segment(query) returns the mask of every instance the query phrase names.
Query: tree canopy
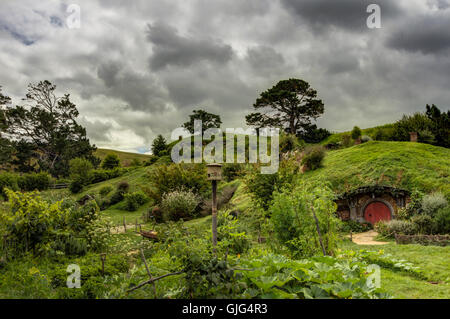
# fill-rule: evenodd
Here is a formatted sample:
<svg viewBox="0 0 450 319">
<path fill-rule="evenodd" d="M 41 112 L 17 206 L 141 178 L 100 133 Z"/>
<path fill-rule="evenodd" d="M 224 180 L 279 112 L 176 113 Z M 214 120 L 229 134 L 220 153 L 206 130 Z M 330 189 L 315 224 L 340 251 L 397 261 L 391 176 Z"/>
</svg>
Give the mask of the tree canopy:
<svg viewBox="0 0 450 319">
<path fill-rule="evenodd" d="M 29 84 L 26 96 L 23 100 L 26 104 L 19 106 L 6 108 L 7 129 L 8 137 L 16 144 L 20 143 L 28 150 L 27 154 L 37 159 L 40 170 L 46 170 L 55 176 L 67 176 L 69 169 L 69 160 L 78 157 L 85 157 L 95 164 L 99 161 L 92 155 L 96 147 L 90 144 L 85 128 L 75 121 L 79 114 L 75 104 L 71 102 L 68 94 L 58 97 L 55 92 L 56 86 L 48 81 L 42 81 L 37 84 Z"/>
<path fill-rule="evenodd" d="M 194 121 L 197 120 L 201 120 L 202 122 L 202 132 L 210 128 L 218 128 L 221 126 L 222 122 L 220 116 L 207 112 L 203 110 L 199 109 L 200 110 L 195 110 L 194 109 L 193 114 L 189 115 L 189 121 L 184 123 L 183 126 L 186 129 L 192 134 L 194 133 Z"/>
<path fill-rule="evenodd" d="M 164 154 L 167 149 L 167 145 L 166 140 L 160 133 L 153 141 L 151 149 L 152 149 L 152 151 L 153 155 L 160 156 L 164 155 Z"/>
<path fill-rule="evenodd" d="M 261 93 L 259 97 L 254 104 L 253 109 L 260 111 L 246 115 L 246 120 L 247 124 L 258 128 L 265 127 L 279 127 L 283 129 L 288 133 L 297 135 L 311 124 L 311 121 L 317 119 L 324 111 L 324 106 L 323 101 L 317 98 L 317 91 L 311 88 L 308 82 L 298 79 L 290 79 L 280 81 L 270 89 Z"/>
</svg>

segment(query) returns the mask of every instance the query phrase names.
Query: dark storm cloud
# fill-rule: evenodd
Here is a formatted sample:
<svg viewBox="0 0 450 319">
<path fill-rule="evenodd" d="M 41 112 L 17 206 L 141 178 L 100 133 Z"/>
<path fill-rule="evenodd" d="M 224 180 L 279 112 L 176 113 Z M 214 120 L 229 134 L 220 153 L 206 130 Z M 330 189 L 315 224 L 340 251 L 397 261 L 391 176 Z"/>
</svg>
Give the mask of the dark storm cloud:
<svg viewBox="0 0 450 319">
<path fill-rule="evenodd" d="M 258 69 L 275 69 L 282 66 L 285 62 L 282 54 L 278 53 L 275 49 L 268 46 L 259 46 L 257 47 L 252 47 L 247 50 L 247 61 L 253 68 Z"/>
<path fill-rule="evenodd" d="M 224 44 L 212 39 L 199 39 L 195 37 L 186 37 L 180 36 L 175 28 L 161 22 L 148 25 L 147 40 L 153 44 L 153 54 L 150 59 L 150 65 L 153 71 L 160 70 L 170 65 L 175 66 L 186 67 L 201 61 L 208 61 L 218 63 L 225 63 L 231 59 L 233 52 L 231 46 Z"/>
<path fill-rule="evenodd" d="M 280 0 L 288 11 L 293 13 L 299 20 L 316 30 L 324 33 L 328 27 L 332 26 L 344 29 L 350 31 L 359 32 L 368 30 L 366 23 L 367 17 L 371 14 L 366 12 L 368 5 L 373 3 L 378 4 L 381 8 L 382 20 L 390 19 L 399 15 L 401 10 L 396 1 L 386 0 L 337 0 L 304 0 L 300 1 L 296 0 Z"/>
<path fill-rule="evenodd" d="M 97 146 L 132 151 L 147 149 L 157 133 L 169 138 L 171 130 L 185 122 L 193 109 L 201 108 L 221 116 L 224 127 L 245 127 L 245 115 L 252 112 L 252 106 L 259 94 L 283 79 L 300 78 L 310 83 L 325 103 L 325 112 L 318 125 L 336 131 L 351 129 L 354 125 L 369 127 L 394 121 L 404 114 L 423 110 L 425 104 L 435 103 L 442 108 L 448 108 L 450 75 L 449 46 L 449 0 L 279 0 L 213 0 L 168 1 L 78 0 L 81 10 L 81 28 L 73 30 L 66 27 L 66 1 L 43 0 L 0 1 L 0 2 L 0 85 L 18 102 L 24 94 L 28 83 L 48 79 L 55 83 L 60 94 L 69 93 L 80 110 L 80 121 L 87 129 L 88 135 Z M 380 4 L 382 28 L 368 31 L 366 6 L 370 3 Z"/>
<path fill-rule="evenodd" d="M 401 25 L 387 40 L 387 46 L 395 49 L 408 51 L 411 52 L 420 52 L 424 54 L 437 54 L 441 53 L 448 54 L 448 50 L 450 49 L 450 11 L 446 10 L 447 11 L 439 11 L 427 15 L 411 18 L 408 22 Z"/>
</svg>

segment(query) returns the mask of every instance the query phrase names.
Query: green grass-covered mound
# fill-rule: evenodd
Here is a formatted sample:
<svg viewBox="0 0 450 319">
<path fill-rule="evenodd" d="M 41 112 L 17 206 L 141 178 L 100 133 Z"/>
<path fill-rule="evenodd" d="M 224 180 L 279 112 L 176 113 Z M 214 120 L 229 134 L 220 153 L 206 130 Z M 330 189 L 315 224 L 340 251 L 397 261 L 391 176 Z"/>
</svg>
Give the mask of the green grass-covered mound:
<svg viewBox="0 0 450 319">
<path fill-rule="evenodd" d="M 323 167 L 314 171 L 306 173 L 301 177 L 311 182 L 320 181 L 328 181 L 337 193 L 342 193 L 358 187 L 369 185 L 382 185 L 403 188 L 409 190 L 417 188 L 425 192 L 440 191 L 450 198 L 450 149 L 420 143 L 402 142 L 389 142 L 373 141 L 344 149 L 327 152 Z"/>
</svg>

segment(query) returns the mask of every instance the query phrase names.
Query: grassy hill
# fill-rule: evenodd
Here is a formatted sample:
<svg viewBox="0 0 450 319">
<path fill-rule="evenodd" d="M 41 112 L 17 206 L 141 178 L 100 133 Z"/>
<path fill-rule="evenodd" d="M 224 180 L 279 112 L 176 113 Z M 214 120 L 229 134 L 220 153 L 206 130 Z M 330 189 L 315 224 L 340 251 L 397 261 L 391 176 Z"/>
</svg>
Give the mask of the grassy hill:
<svg viewBox="0 0 450 319">
<path fill-rule="evenodd" d="M 95 151 L 94 155 L 98 157 L 102 160 L 108 155 L 110 154 L 114 154 L 118 156 L 122 164 L 122 165 L 127 166 L 127 164 L 130 164 L 133 159 L 137 159 L 141 161 L 145 161 L 149 159 L 151 155 L 135 153 L 118 151 L 117 150 L 103 149 L 100 148 Z"/>
<path fill-rule="evenodd" d="M 338 194 L 360 186 L 378 184 L 403 188 L 410 190 L 416 187 L 425 192 L 440 191 L 450 198 L 450 149 L 420 143 L 402 142 L 390 142 L 372 141 L 348 148 L 328 152 L 325 158 L 323 167 L 314 171 L 305 173 L 302 178 L 311 181 L 329 181 L 334 189 Z"/>
<path fill-rule="evenodd" d="M 344 132 L 334 133 L 327 138 L 320 142 L 321 145 L 325 145 L 327 144 L 340 142 L 342 140 L 342 136 L 346 134 L 351 134 L 351 131 L 348 131 Z M 379 129 L 388 129 L 392 128 L 394 124 L 386 124 L 384 125 L 378 126 L 370 128 L 362 129 L 362 135 L 367 135 L 373 138 L 375 134 L 375 132 Z"/>
</svg>

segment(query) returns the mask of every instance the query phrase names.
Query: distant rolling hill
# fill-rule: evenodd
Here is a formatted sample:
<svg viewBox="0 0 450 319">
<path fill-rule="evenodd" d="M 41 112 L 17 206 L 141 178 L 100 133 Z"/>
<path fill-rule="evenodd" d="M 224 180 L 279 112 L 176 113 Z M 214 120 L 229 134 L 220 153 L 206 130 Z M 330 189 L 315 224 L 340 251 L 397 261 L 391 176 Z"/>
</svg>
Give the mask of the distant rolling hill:
<svg viewBox="0 0 450 319">
<path fill-rule="evenodd" d="M 130 164 L 133 159 L 137 159 L 142 162 L 148 160 L 151 156 L 152 155 L 141 154 L 137 153 L 125 152 L 115 150 L 98 148 L 94 154 L 102 160 L 109 154 L 114 154 L 118 156 L 123 166 L 128 166 L 126 165 Z"/>
</svg>

